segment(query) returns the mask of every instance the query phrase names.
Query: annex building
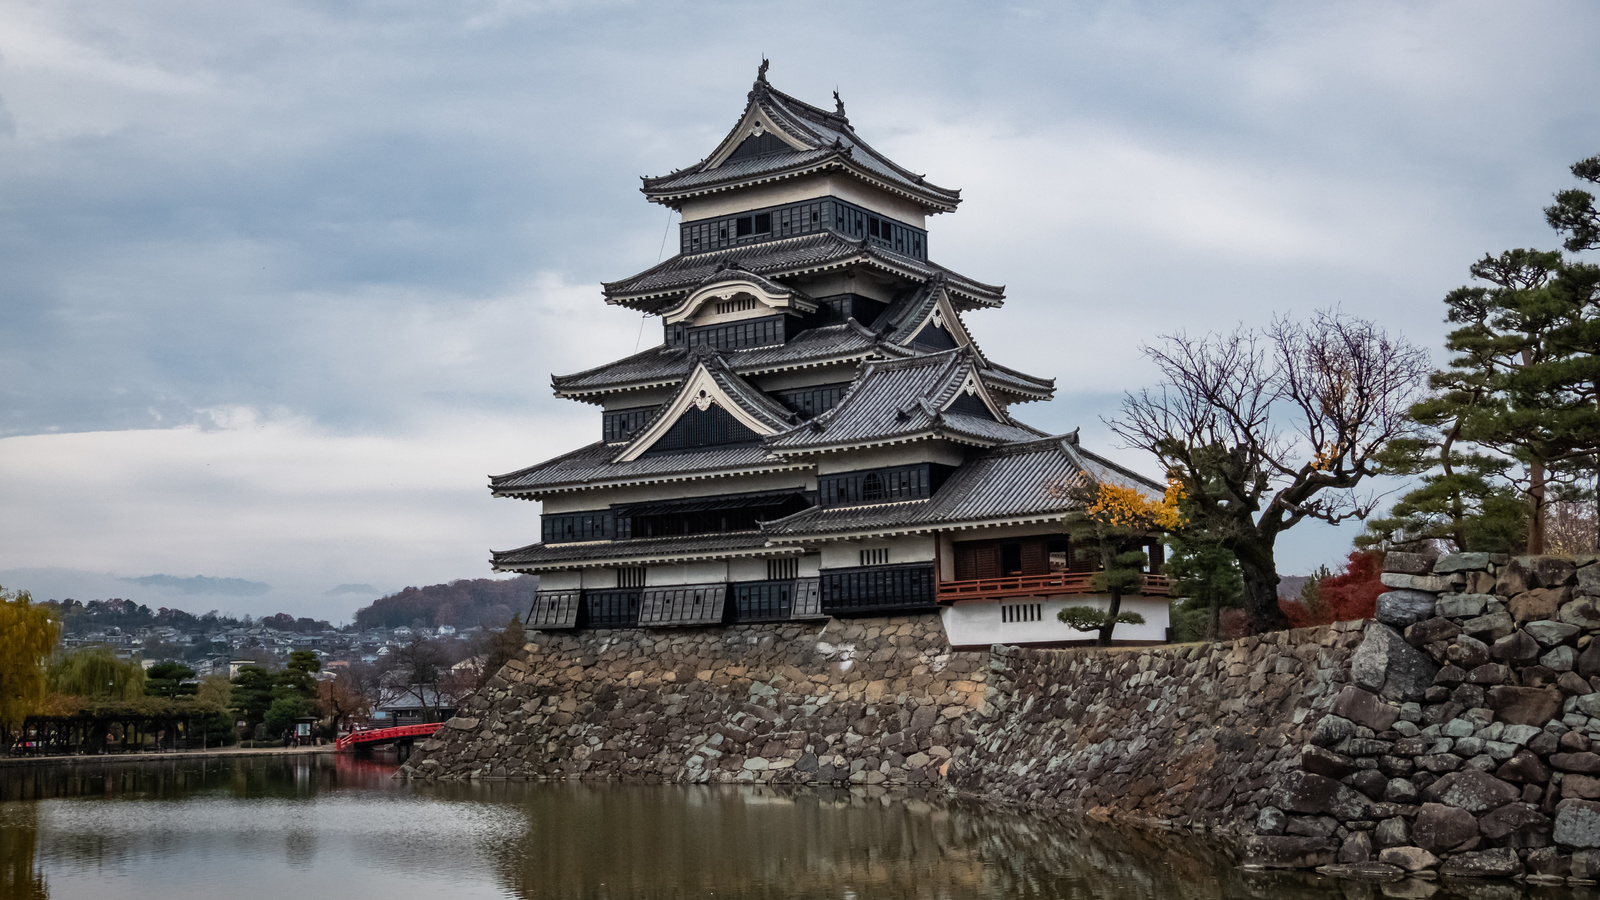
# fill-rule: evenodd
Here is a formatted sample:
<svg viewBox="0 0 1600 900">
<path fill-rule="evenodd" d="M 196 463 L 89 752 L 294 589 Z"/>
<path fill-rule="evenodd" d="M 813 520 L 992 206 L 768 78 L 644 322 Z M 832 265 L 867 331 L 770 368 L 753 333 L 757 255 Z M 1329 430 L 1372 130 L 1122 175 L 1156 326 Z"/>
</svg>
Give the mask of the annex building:
<svg viewBox="0 0 1600 900">
<path fill-rule="evenodd" d="M 884 157 L 859 137 L 838 100 L 833 110 L 809 105 L 770 86 L 764 62 L 737 124 L 703 161 L 643 183 L 645 197 L 680 213 L 679 253 L 637 275 L 603 285 L 604 301 L 660 317 L 661 345 L 586 371 L 552 378 L 556 395 L 601 408 L 593 441 L 564 455 L 490 480 L 493 495 L 543 503 L 540 541 L 492 555 L 497 571 L 537 573 L 542 580 L 527 624 L 536 629 L 645 628 L 940 612 L 953 646 L 1086 640 L 1054 617 L 1061 606 L 1105 603 L 1089 591 L 1095 555 L 1074 545 L 1068 527 L 1079 513 L 1074 487 L 1091 480 L 1133 485 L 1159 498 L 1163 487 L 1084 449 L 1075 434 L 1047 435 L 1013 418 L 1013 407 L 1052 398 L 1055 381 L 1010 369 L 986 356 L 967 328 L 966 314 L 1002 307 L 1005 291 L 932 262 L 928 217 L 956 211 L 961 197 Z M 1121 640 L 1163 640 L 1168 620 L 1159 545 L 1152 543 L 1145 593 L 1123 599 L 1147 624 L 1117 628 Z"/>
</svg>

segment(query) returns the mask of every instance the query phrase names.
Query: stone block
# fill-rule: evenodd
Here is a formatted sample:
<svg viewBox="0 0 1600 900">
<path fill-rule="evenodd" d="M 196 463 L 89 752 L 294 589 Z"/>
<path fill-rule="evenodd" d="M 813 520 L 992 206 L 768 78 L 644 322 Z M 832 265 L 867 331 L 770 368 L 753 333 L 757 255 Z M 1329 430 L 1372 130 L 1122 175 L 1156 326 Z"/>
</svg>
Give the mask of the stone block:
<svg viewBox="0 0 1600 900">
<path fill-rule="evenodd" d="M 1395 573 L 1385 573 L 1380 576 L 1380 580 L 1383 585 L 1398 590 L 1409 590 L 1436 593 L 1450 590 L 1452 586 L 1451 579 L 1446 577 L 1425 575 L 1414 575 Z"/>
<path fill-rule="evenodd" d="M 1541 586 L 1537 582 L 1530 567 L 1522 562 L 1529 557 L 1517 557 L 1506 564 L 1497 566 L 1497 579 L 1494 594 L 1510 597 Z"/>
<path fill-rule="evenodd" d="M 1560 606 L 1572 599 L 1572 590 L 1569 586 L 1538 588 L 1513 596 L 1507 604 L 1508 609 L 1517 623 L 1522 624 L 1533 621 L 1556 620 Z"/>
<path fill-rule="evenodd" d="M 1258 834 L 1272 836 L 1282 835 L 1285 831 L 1287 824 L 1287 816 L 1280 810 L 1269 806 L 1261 809 L 1257 815 L 1256 828 Z"/>
<path fill-rule="evenodd" d="M 1577 626 L 1567 623 L 1556 621 L 1529 621 L 1522 628 L 1543 646 L 1550 647 L 1568 643 L 1581 631 Z M 1600 572 L 1600 566 L 1595 570 Z"/>
<path fill-rule="evenodd" d="M 1313 743 L 1324 746 L 1331 746 L 1349 737 L 1354 733 L 1355 723 L 1340 716 L 1330 714 L 1323 717 L 1318 722 L 1313 731 L 1311 739 Z"/>
<path fill-rule="evenodd" d="M 1464 809 L 1474 815 L 1479 815 L 1517 800 L 1521 794 L 1521 790 L 1487 773 L 1472 768 L 1444 775 L 1422 792 L 1423 801 Z"/>
<path fill-rule="evenodd" d="M 1420 700 L 1437 672 L 1437 666 L 1390 627 L 1378 622 L 1367 627 L 1361 643 L 1351 658 L 1351 680 L 1357 685 L 1372 691 L 1389 700 Z"/>
<path fill-rule="evenodd" d="M 1385 554 L 1383 567 L 1385 572 L 1415 575 L 1426 575 L 1432 571 L 1435 564 L 1434 558 L 1426 554 L 1410 553 L 1398 551 L 1390 551 Z"/>
<path fill-rule="evenodd" d="M 1481 615 L 1493 597 L 1485 594 L 1469 593 L 1444 593 L 1437 598 L 1437 616 L 1453 619 L 1466 619 Z"/>
<path fill-rule="evenodd" d="M 1432 853 L 1420 847 L 1414 846 L 1400 846 L 1383 849 L 1379 855 L 1380 863 L 1394 866 L 1407 872 L 1414 873 L 1435 869 L 1439 863 L 1438 858 Z"/>
<path fill-rule="evenodd" d="M 1558 613 L 1559 621 L 1576 626 L 1585 630 L 1593 630 L 1600 629 L 1600 605 L 1596 605 L 1600 598 L 1585 595 L 1563 604 Z"/>
<path fill-rule="evenodd" d="M 1434 803 L 1423 803 L 1412 826 L 1412 840 L 1415 845 L 1434 854 L 1446 852 L 1478 836 L 1478 828 L 1476 820 L 1471 813 L 1461 808 Z M 1391 861 L 1380 856 L 1380 860 L 1387 862 Z"/>
<path fill-rule="evenodd" d="M 1489 553 L 1468 552 L 1450 554 L 1440 557 L 1434 565 L 1432 569 L 1433 574 L 1445 574 L 1462 571 L 1479 570 L 1485 570 L 1490 566 Z M 1386 556 L 1386 569 L 1388 567 Z"/>
<path fill-rule="evenodd" d="M 1374 830 L 1373 837 L 1374 845 L 1380 849 L 1396 846 L 1407 845 L 1410 841 L 1410 827 L 1405 818 L 1397 816 L 1381 820 Z"/>
<path fill-rule="evenodd" d="M 1332 709 L 1332 714 L 1348 719 L 1358 725 L 1370 728 L 1375 732 L 1386 731 L 1399 719 L 1400 707 L 1385 702 L 1372 692 L 1353 685 L 1346 685 L 1335 699 Z"/>
<path fill-rule="evenodd" d="M 1488 613 L 1462 622 L 1463 632 L 1482 641 L 1491 643 L 1511 633 L 1515 627 L 1510 613 L 1502 611 Z"/>
<path fill-rule="evenodd" d="M 1489 645 L 1475 637 L 1463 633 L 1447 648 L 1446 657 L 1452 664 L 1465 670 L 1469 670 L 1490 661 Z"/>
<path fill-rule="evenodd" d="M 1551 767 L 1559 771 L 1586 774 L 1593 774 L 1600 773 L 1600 755 L 1590 751 L 1581 751 L 1577 752 L 1565 752 L 1550 754 L 1549 763 Z"/>
<path fill-rule="evenodd" d="M 1300 767 L 1305 771 L 1335 779 L 1342 779 L 1358 770 L 1358 766 L 1350 757 L 1319 747 L 1314 744 L 1307 744 L 1302 749 L 1300 759 Z"/>
<path fill-rule="evenodd" d="M 1559 690 L 1552 688 L 1532 688 L 1501 685 L 1488 689 L 1487 702 L 1498 720 L 1509 725 L 1531 725 L 1543 728 L 1546 723 L 1560 714 L 1563 696 Z"/>
<path fill-rule="evenodd" d="M 1600 802 L 1577 799 L 1563 799 L 1557 805 L 1552 837 L 1557 844 L 1564 847 L 1583 849 L 1600 848 Z"/>
<path fill-rule="evenodd" d="M 1516 851 L 1506 846 L 1492 849 L 1455 854 L 1443 863 L 1439 871 L 1441 876 L 1468 878 L 1506 878 L 1521 874 L 1523 867 Z"/>
<path fill-rule="evenodd" d="M 1376 617 L 1380 622 L 1400 628 L 1434 617 L 1435 603 L 1435 595 L 1424 591 L 1402 589 L 1389 591 L 1379 595 L 1376 602 Z"/>
<path fill-rule="evenodd" d="M 1359 864 L 1371 861 L 1373 854 L 1373 846 L 1372 837 L 1366 832 L 1357 831 L 1346 838 L 1338 852 L 1337 858 L 1340 863 L 1349 864 Z"/>
<path fill-rule="evenodd" d="M 1539 755 L 1526 749 L 1521 749 L 1495 770 L 1495 776 L 1504 781 L 1523 784 L 1543 784 L 1549 780 L 1550 771 Z"/>
<path fill-rule="evenodd" d="M 1557 673 L 1570 672 L 1575 668 L 1578 653 L 1573 647 L 1564 645 L 1554 647 L 1539 658 L 1539 664 Z"/>
<path fill-rule="evenodd" d="M 1499 663 L 1487 663 L 1471 670 L 1468 674 L 1468 683 L 1472 684 L 1489 686 L 1502 684 L 1512 679 L 1508 667 Z"/>
<path fill-rule="evenodd" d="M 1460 627 L 1448 619 L 1436 616 L 1407 627 L 1404 632 L 1405 640 L 1413 646 L 1421 648 L 1439 641 L 1450 641 L 1460 634 Z"/>
<path fill-rule="evenodd" d="M 1576 590 L 1579 594 L 1588 595 L 1600 595 L 1600 565 L 1591 564 L 1578 569 L 1576 576 Z"/>
<path fill-rule="evenodd" d="M 1575 580 L 1576 568 L 1573 561 L 1559 556 L 1542 555 L 1531 557 L 1522 557 L 1518 559 L 1531 559 L 1531 569 L 1535 578 L 1541 587 L 1558 587 L 1572 584 Z"/>
<path fill-rule="evenodd" d="M 1522 802 L 1514 802 L 1503 805 L 1479 818 L 1479 830 L 1484 837 L 1492 841 L 1499 841 L 1510 838 L 1520 846 L 1526 847 L 1540 835 L 1548 835 L 1552 825 L 1551 820 L 1531 804 Z"/>
<path fill-rule="evenodd" d="M 1286 812 L 1314 815 L 1328 815 L 1341 820 L 1363 819 L 1371 803 L 1363 795 L 1331 778 L 1302 771 L 1291 771 L 1281 775 L 1270 791 L 1268 798 L 1269 804 Z"/>
</svg>

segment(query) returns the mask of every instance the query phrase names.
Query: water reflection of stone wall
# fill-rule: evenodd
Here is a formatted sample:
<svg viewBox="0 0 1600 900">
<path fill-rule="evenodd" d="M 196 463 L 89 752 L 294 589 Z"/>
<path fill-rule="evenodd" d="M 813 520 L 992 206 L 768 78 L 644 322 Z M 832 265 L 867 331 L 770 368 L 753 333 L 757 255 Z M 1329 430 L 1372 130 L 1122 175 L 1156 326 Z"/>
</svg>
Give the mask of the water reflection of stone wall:
<svg viewBox="0 0 1600 900">
<path fill-rule="evenodd" d="M 951 652 L 937 617 L 925 616 L 829 622 L 826 627 L 794 624 L 754 625 L 662 631 L 598 630 L 573 634 L 535 633 L 520 658 L 512 661 L 410 760 L 402 771 L 416 778 L 609 778 L 649 782 L 918 784 L 938 781 L 949 759 L 967 739 L 968 724 L 984 702 L 987 653 Z"/>
<path fill-rule="evenodd" d="M 1362 638 L 1364 622 L 1353 622 L 1219 643 L 1118 650 L 1038 650 L 997 648 L 991 663 L 990 715 L 975 727 L 972 748 L 957 756 L 948 775 L 956 788 L 984 797 L 1039 808 L 1068 808 L 1120 818 L 1202 827 L 1231 834 L 1250 831 L 1275 777 L 1292 767 L 1311 730 L 1346 676 L 1352 651 Z"/>
</svg>

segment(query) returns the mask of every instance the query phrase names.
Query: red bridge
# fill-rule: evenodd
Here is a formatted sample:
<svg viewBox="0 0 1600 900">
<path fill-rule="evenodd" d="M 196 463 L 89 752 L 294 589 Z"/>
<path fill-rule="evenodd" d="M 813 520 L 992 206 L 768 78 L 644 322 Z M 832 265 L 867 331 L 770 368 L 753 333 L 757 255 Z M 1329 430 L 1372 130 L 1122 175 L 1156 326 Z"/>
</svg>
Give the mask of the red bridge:
<svg viewBox="0 0 1600 900">
<path fill-rule="evenodd" d="M 440 722 L 400 726 L 353 732 L 336 740 L 336 750 L 343 751 L 359 746 L 369 746 L 392 742 L 408 742 L 413 739 L 432 735 L 441 726 Z"/>
</svg>

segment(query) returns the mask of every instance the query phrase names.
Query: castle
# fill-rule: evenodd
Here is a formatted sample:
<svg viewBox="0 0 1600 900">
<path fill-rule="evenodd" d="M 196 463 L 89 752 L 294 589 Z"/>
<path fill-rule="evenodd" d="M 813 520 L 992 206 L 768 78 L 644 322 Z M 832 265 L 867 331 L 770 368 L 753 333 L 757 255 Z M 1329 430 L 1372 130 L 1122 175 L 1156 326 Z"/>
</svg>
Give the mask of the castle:
<svg viewBox="0 0 1600 900">
<path fill-rule="evenodd" d="M 493 495 L 542 502 L 542 539 L 525 547 L 492 553 L 495 570 L 541 575 L 528 625 L 535 629 L 642 628 L 939 613 L 953 647 L 1082 641 L 1054 615 L 1064 605 L 1104 605 L 1090 584 L 1097 557 L 1068 534 L 1086 482 L 1117 483 L 1159 496 L 1162 487 L 1079 446 L 1076 434 L 1048 435 L 1012 418 L 1013 406 L 1052 398 L 1055 382 L 992 362 L 970 335 L 962 315 L 1002 306 L 1005 291 L 930 262 L 928 216 L 956 211 L 961 197 L 890 160 L 859 138 L 839 100 L 829 111 L 775 90 L 763 64 L 737 124 L 703 161 L 642 183 L 646 199 L 678 211 L 679 253 L 642 273 L 602 286 L 606 302 L 660 317 L 662 345 L 602 366 L 552 379 L 556 395 L 602 408 L 598 439 L 560 457 L 490 479 Z M 1118 629 L 1121 640 L 1162 641 L 1168 620 L 1160 543 L 1148 540 L 1150 567 L 1142 593 L 1123 601 L 1146 622 Z"/>
</svg>

